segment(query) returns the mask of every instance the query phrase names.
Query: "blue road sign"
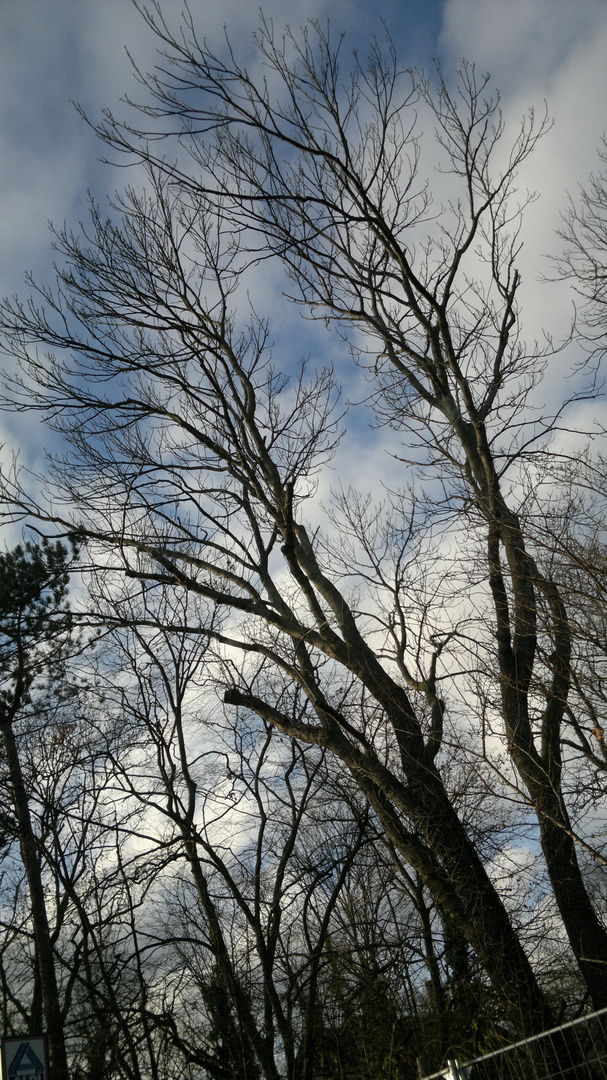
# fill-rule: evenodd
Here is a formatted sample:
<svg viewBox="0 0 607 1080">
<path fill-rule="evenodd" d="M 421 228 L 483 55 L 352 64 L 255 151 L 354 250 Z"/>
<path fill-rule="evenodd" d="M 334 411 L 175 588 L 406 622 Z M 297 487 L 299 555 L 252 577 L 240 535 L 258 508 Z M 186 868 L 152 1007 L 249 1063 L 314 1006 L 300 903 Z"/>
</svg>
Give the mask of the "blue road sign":
<svg viewBox="0 0 607 1080">
<path fill-rule="evenodd" d="M 24 1036 L 20 1037 L 7 1037 L 2 1039 L 2 1080 L 49 1080 L 45 1036 Z"/>
</svg>

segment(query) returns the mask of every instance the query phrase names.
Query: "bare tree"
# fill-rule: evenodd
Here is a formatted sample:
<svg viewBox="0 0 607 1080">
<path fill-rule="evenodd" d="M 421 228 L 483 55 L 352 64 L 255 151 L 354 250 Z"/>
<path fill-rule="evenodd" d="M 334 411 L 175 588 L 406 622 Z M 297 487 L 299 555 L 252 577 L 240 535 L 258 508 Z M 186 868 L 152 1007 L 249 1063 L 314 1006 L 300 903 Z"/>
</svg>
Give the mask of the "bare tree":
<svg viewBox="0 0 607 1080">
<path fill-rule="evenodd" d="M 13 837 L 17 840 L 27 885 L 26 927 L 30 926 L 35 958 L 30 987 L 33 996 L 31 1010 L 20 1004 L 18 993 L 12 990 L 13 1005 L 32 1031 L 40 1028 L 42 1016 L 48 1033 L 52 1067 L 58 1080 L 67 1080 L 68 1073 L 64 1031 L 64 1018 L 55 965 L 54 943 L 61 929 L 62 913 L 59 904 L 55 926 L 50 925 L 44 891 L 43 831 L 50 823 L 42 817 L 36 822 L 33 810 L 32 791 L 27 779 L 25 741 L 37 738 L 39 745 L 45 741 L 42 733 L 50 724 L 61 730 L 64 655 L 70 632 L 70 618 L 66 603 L 68 555 L 62 544 L 38 546 L 28 542 L 0 555 L 0 722 L 6 778 L 10 786 L 10 798 L 5 820 L 14 820 Z"/>
<path fill-rule="evenodd" d="M 85 649 L 88 673 L 82 692 L 42 718 L 39 701 L 29 740 L 20 729 L 20 757 L 35 836 L 54 961 L 59 973 L 57 995 L 69 1051 L 70 1072 L 77 1078 L 171 1076 L 202 1069 L 210 1077 L 287 1075 L 302 1080 L 317 1075 L 320 1060 L 329 1061 L 331 1044 L 362 1023 L 358 1005 L 378 998 L 375 983 L 389 953 L 393 1004 L 368 1018 L 359 1050 L 337 1051 L 361 1072 L 369 1055 L 399 1055 L 406 1017 L 415 1012 L 423 976 L 413 988 L 414 968 L 426 967 L 424 955 L 411 956 L 420 935 L 414 901 L 390 884 L 366 803 L 342 777 L 331 774 L 325 752 L 283 739 L 253 716 L 201 718 L 207 709 L 199 700 L 208 680 L 207 635 L 172 629 L 194 623 L 202 614 L 191 598 L 127 593 L 120 602 L 114 588 L 96 617 L 114 626 L 98 645 Z M 20 860 L 7 853 L 4 864 L 1 969 L 6 1030 L 43 1027 L 29 899 L 23 904 Z M 366 960 L 352 988 L 350 948 L 340 942 L 352 912 L 353 881 L 372 872 L 367 901 L 384 910 L 375 935 L 367 926 Z M 8 921 L 9 865 L 14 861 L 14 914 Z M 5 811 L 6 842 L 18 834 Z M 403 970 L 407 971 L 409 996 L 400 991 Z M 343 1018 L 331 1032 L 327 1016 Z M 416 1042 L 406 1028 L 410 1055 Z M 68 668 L 67 683 L 72 685 L 77 673 Z"/>
<path fill-rule="evenodd" d="M 113 737 L 106 722 L 103 741 L 95 740 L 93 717 L 86 712 L 82 670 L 74 661 L 85 642 L 72 633 L 72 620 L 66 597 L 70 559 L 61 544 L 28 542 L 0 556 L 2 711 L 0 726 L 3 741 L 1 815 L 3 827 L 2 918 L 0 925 L 0 976 L 4 1030 L 7 1034 L 48 1031 L 53 1076 L 140 1076 L 141 1037 L 128 1029 L 133 1017 L 133 979 L 115 962 L 119 934 L 124 934 L 124 886 L 120 854 L 128 835 L 116 804 L 108 795 L 107 748 Z M 131 806 L 128 827 L 134 825 Z"/>
<path fill-rule="evenodd" d="M 150 129 L 143 133 L 107 118 L 99 132 L 109 146 L 145 167 L 148 187 L 119 196 L 108 220 L 94 204 L 87 232 L 56 236 L 62 263 L 57 291 L 41 288 L 36 301 L 6 303 L 2 323 L 24 373 L 13 382 L 12 402 L 44 411 L 72 445 L 71 455 L 54 465 L 57 498 L 73 510 L 37 508 L 19 487 L 7 485 L 13 519 L 27 513 L 58 522 L 85 542 L 100 573 L 110 567 L 145 584 L 196 593 L 219 613 L 203 630 L 219 654 L 226 702 L 300 742 L 317 745 L 341 761 L 369 802 L 391 844 L 430 891 L 444 925 L 462 931 L 515 1022 L 526 1031 L 544 1026 L 550 1015 L 525 950 L 453 797 L 445 768 L 444 731 L 463 721 L 479 744 L 489 717 L 535 812 L 552 890 L 589 993 L 597 1006 L 607 1004 L 607 934 L 588 897 L 564 794 L 561 741 L 572 684 L 571 626 L 564 595 L 540 566 L 517 490 L 518 469 L 552 421 L 530 421 L 524 406 L 545 359 L 519 341 L 517 305 L 520 204 L 515 175 L 546 126 L 530 113 L 507 148 L 498 101 L 470 64 L 462 68 L 457 88 L 400 71 L 395 57 L 375 46 L 344 81 L 330 37 L 317 25 L 278 42 L 264 23 L 257 42 L 275 84 L 255 84 L 229 51 L 225 60 L 210 53 L 189 21 L 181 37 L 171 35 L 156 4 L 143 14 L 166 50 L 157 72 L 141 77 L 150 96 L 140 109 Z M 251 264 L 271 255 L 283 260 L 295 300 L 314 316 L 336 324 L 369 374 L 375 418 L 402 433 L 404 459 L 414 459 L 433 481 L 417 511 L 401 493 L 383 514 L 347 492 L 337 509 L 341 536 L 336 543 L 305 519 L 307 501 L 338 437 L 332 372 L 303 373 L 290 386 L 272 361 L 268 324 L 236 307 L 231 296 Z M 430 526 L 463 522 L 457 560 L 475 566 L 475 617 L 455 609 L 466 584 L 459 579 L 448 615 L 449 582 Z M 434 210 L 419 161 L 418 109 L 438 128 L 440 165 L 452 176 L 447 207 Z M 165 158 L 159 137 L 177 137 L 176 160 Z M 40 342 L 53 351 L 44 358 L 32 347 Z"/>
<path fill-rule="evenodd" d="M 582 301 L 581 319 L 578 328 L 580 335 L 598 361 L 604 352 L 607 323 L 607 301 L 606 278 L 607 254 L 607 170 L 603 169 L 590 176 L 588 183 L 581 185 L 576 199 L 571 198 L 569 205 L 563 216 L 563 226 L 561 233 L 565 246 L 562 257 L 556 261 L 558 271 L 562 277 L 569 278 Z M 607 165 L 607 143 L 603 137 L 603 144 L 599 151 L 599 158 L 603 166 Z"/>
<path fill-rule="evenodd" d="M 146 1017 L 189 1063 L 203 1067 L 210 1076 L 281 1076 L 309 1080 L 318 1074 L 319 1036 L 326 1030 L 325 1011 L 332 1006 L 326 972 L 330 965 L 336 974 L 349 963 L 344 956 L 336 961 L 335 941 L 344 917 L 345 896 L 361 862 L 377 863 L 377 838 L 366 802 L 331 771 L 325 750 L 282 738 L 271 725 L 250 714 L 228 720 L 208 696 L 208 633 L 188 634 L 186 627 L 211 625 L 193 599 L 155 590 L 137 596 L 131 589 L 119 602 L 114 592 L 106 599 L 105 612 L 115 623 L 112 664 L 105 657 L 104 709 L 123 717 L 128 740 L 111 752 L 118 799 L 134 800 L 144 810 L 139 832 L 147 847 L 137 854 L 137 881 L 164 855 L 168 859 L 163 881 L 163 926 L 143 910 L 135 919 L 145 948 L 165 957 L 161 967 L 164 1004 L 160 1005 L 157 989 L 149 988 Z M 377 875 L 373 904 L 384 905 L 384 922 L 391 922 L 392 966 L 406 954 L 417 934 L 415 908 L 409 896 L 392 889 Z"/>
<path fill-rule="evenodd" d="M 569 748 L 584 758 L 590 769 L 578 785 L 579 797 L 587 799 L 591 788 L 593 804 L 603 795 L 603 776 L 607 763 L 607 746 L 605 742 L 605 698 L 604 685 L 607 552 L 605 548 L 604 529 L 607 490 L 605 457 L 588 446 L 583 452 L 544 465 L 545 483 L 554 485 L 556 479 L 560 498 L 552 498 L 548 513 L 544 513 L 544 556 L 568 601 L 575 627 L 578 658 L 573 677 L 577 706 L 567 710 Z M 562 257 L 556 261 L 557 275 L 570 281 L 579 298 L 576 331 L 577 339 L 588 354 L 591 374 L 596 384 L 605 347 L 607 326 L 607 176 L 603 167 L 580 186 L 577 198 L 571 200 L 564 214 L 561 235 L 565 245 Z M 599 158 L 603 166 L 607 163 L 607 151 L 604 139 Z M 604 853 L 594 850 L 589 853 L 596 859 Z"/>
</svg>

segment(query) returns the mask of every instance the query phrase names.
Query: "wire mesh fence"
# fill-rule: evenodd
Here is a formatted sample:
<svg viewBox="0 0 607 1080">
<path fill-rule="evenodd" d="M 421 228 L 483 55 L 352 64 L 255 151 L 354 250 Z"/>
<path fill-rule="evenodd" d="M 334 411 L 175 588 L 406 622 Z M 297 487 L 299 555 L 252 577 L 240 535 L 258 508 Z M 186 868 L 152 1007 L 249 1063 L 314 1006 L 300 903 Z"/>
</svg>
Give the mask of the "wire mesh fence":
<svg viewBox="0 0 607 1080">
<path fill-rule="evenodd" d="M 524 1080 L 607 1080 L 607 1008 L 526 1039 L 513 1043 L 498 1050 L 464 1063 L 453 1060 L 439 1072 L 426 1076 L 425 1080 Z"/>
</svg>

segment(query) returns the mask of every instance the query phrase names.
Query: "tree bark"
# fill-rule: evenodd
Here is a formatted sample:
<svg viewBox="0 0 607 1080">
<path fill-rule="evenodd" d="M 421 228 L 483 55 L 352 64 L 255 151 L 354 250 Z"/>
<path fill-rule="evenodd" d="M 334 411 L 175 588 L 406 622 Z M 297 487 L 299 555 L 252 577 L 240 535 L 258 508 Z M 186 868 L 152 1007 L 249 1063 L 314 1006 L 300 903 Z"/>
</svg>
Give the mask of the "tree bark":
<svg viewBox="0 0 607 1080">
<path fill-rule="evenodd" d="M 537 815 L 542 849 L 555 898 L 570 943 L 595 1008 L 607 1007 L 607 932 L 600 922 L 588 895 L 579 864 L 567 809 L 562 796 L 560 728 L 569 688 L 570 652 L 568 628 L 564 606 L 553 583 L 542 580 L 526 551 L 522 532 L 513 515 L 508 515 L 506 528 L 490 527 L 489 546 L 490 582 L 493 594 L 498 626 L 498 648 L 503 715 L 512 760 L 527 789 Z M 542 746 L 537 749 L 529 711 L 529 689 L 537 645 L 537 607 L 534 589 L 538 583 L 548 594 L 554 616 L 553 637 L 554 643 L 552 683 L 542 721 Z M 500 538 L 504 542 L 515 599 L 515 608 L 512 629 L 506 590 L 502 574 L 499 550 Z"/>
</svg>

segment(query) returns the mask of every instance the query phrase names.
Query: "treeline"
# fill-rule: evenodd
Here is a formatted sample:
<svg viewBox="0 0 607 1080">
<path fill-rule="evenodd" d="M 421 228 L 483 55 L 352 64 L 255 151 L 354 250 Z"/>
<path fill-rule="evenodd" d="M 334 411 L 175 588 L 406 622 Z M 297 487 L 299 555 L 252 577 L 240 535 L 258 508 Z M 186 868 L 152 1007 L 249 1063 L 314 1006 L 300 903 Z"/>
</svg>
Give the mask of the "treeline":
<svg viewBox="0 0 607 1080">
<path fill-rule="evenodd" d="M 0 724 L 3 739 L 1 984 L 4 1033 L 50 1033 L 56 1076 L 64 1050 L 69 1077 L 415 1076 L 419 1061 L 434 1066 L 454 1047 L 472 1051 L 500 1021 L 500 1011 L 462 935 L 446 934 L 429 893 L 385 839 L 375 816 L 352 782 L 322 749 L 289 740 L 251 714 L 221 711 L 209 690 L 208 637 L 172 628 L 205 624 L 195 598 L 150 603 L 138 592 L 113 597 L 97 615 L 103 626 L 89 641 L 66 601 L 68 572 L 78 558 L 60 543 L 25 543 L 0 559 L 2 710 Z M 51 956 L 51 976 L 44 969 L 44 955 Z"/>
<path fill-rule="evenodd" d="M 213 56 L 190 20 L 173 36 L 156 6 L 143 14 L 165 57 L 143 81 L 149 97 L 129 124 L 107 114 L 98 131 L 108 153 L 135 167 L 136 184 L 117 195 L 106 216 L 93 202 L 88 225 L 56 234 L 57 284 L 1 308 L 5 343 L 19 365 L 7 381 L 6 406 L 41 414 L 62 445 L 44 477 L 4 475 L 6 518 L 46 535 L 3 556 L 4 928 L 1 971 L 6 1030 L 49 1028 L 55 1080 L 68 1076 L 369 1077 L 402 1078 L 547 1027 L 567 1013 L 607 1005 L 607 939 L 602 821 L 605 773 L 605 467 L 579 433 L 572 455 L 561 440 L 562 410 L 544 411 L 538 386 L 556 354 L 524 345 L 519 309 L 521 202 L 516 173 L 546 129 L 531 111 L 511 138 L 487 78 L 465 63 L 453 83 L 402 70 L 388 40 L 340 72 L 340 50 L 318 24 L 280 38 L 263 22 L 256 40 L 267 77 L 256 81 L 230 52 Z M 598 175 L 563 221 L 565 254 L 557 270 L 580 294 L 576 339 L 590 356 L 580 394 L 593 396 L 605 329 L 605 181 Z M 299 362 L 297 332 L 273 345 L 269 321 L 257 311 L 267 264 L 284 266 L 287 296 L 277 299 L 268 275 L 268 307 L 293 302 L 336 333 L 357 380 L 357 404 L 342 403 L 331 366 Z M 391 432 L 392 465 L 374 477 L 372 496 L 326 480 L 328 462 L 365 454 L 364 422 Z M 434 207 L 428 178 L 437 164 L 451 186 L 448 204 Z M 67 573 L 78 568 L 74 614 L 66 604 Z"/>
</svg>

